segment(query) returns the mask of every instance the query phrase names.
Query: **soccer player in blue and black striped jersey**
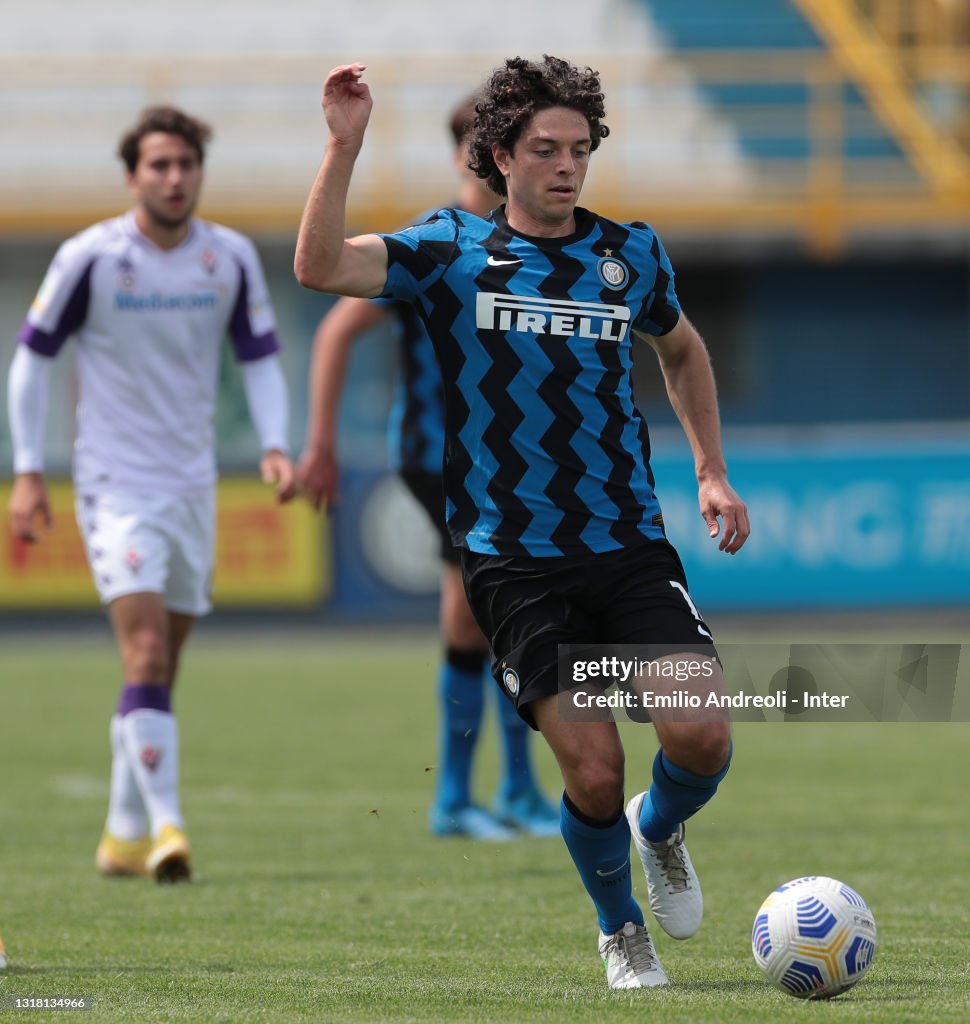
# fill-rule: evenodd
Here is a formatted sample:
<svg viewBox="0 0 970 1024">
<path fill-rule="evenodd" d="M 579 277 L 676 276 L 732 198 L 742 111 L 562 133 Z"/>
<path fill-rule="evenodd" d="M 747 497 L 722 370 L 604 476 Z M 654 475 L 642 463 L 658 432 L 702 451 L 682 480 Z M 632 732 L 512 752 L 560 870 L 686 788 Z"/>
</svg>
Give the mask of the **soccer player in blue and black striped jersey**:
<svg viewBox="0 0 970 1024">
<path fill-rule="evenodd" d="M 543 732 L 563 772 L 561 832 L 599 918 L 599 951 L 613 988 L 651 987 L 668 983 L 631 890 L 630 837 L 646 871 L 652 914 L 668 934 L 686 939 L 700 927 L 703 909 L 699 883 L 683 842 L 683 821 L 708 803 L 729 768 L 731 743 L 729 722 L 653 717 L 660 747 L 654 762 L 651 787 L 631 798 L 624 815 L 624 753 L 614 720 L 575 722 L 559 713 L 557 659 L 559 644 L 651 644 L 664 646 L 673 660 L 711 637 L 691 598 L 679 559 L 666 539 L 650 466 L 647 428 L 631 394 L 631 347 L 641 339 L 656 350 L 671 400 L 692 446 L 702 516 L 722 551 L 734 555 L 750 534 L 746 508 L 727 481 L 713 376 L 705 345 L 678 305 L 670 262 L 656 233 L 644 223 L 619 224 L 576 206 L 591 156 L 608 133 L 599 75 L 548 55 L 539 63 L 513 57 L 494 72 L 482 93 L 470 144 L 473 170 L 508 201 L 487 219 L 445 209 L 427 223 L 385 236 L 344 237 L 346 194 L 373 104 L 359 63 L 337 67 L 327 77 L 322 101 L 331 136 L 301 224 L 294 269 L 302 285 L 336 293 L 413 302 L 428 326 L 442 371 L 446 407 L 444 472 L 448 529 L 461 554 L 468 600 L 491 645 L 493 672 L 526 721 Z"/>
<path fill-rule="evenodd" d="M 436 791 L 428 821 L 433 834 L 505 841 L 521 834 L 540 836 L 559 835 L 559 811 L 539 790 L 532 765 L 530 731 L 512 703 L 497 693 L 502 755 L 499 788 L 489 812 L 472 799 L 472 774 L 484 710 L 488 644 L 469 607 L 461 577 L 459 549 L 454 546 L 446 527 L 442 467 L 444 444 L 444 405 L 441 376 L 431 339 L 413 303 L 386 302 L 344 297 L 333 306 L 316 330 L 309 386 L 309 419 L 306 445 L 296 471 L 303 492 L 316 508 L 339 501 L 339 465 L 337 456 L 338 408 L 352 343 L 387 318 L 395 321 L 399 332 L 402 369 L 390 430 L 390 458 L 405 484 L 427 513 L 439 537 L 442 562 L 440 620 L 446 650 L 438 674 L 440 733 Z M 467 135 L 475 120 L 475 96 L 457 105 L 449 120 L 461 188 L 450 206 L 484 218 L 499 200 L 468 167 Z M 435 211 L 427 211 L 412 223 L 424 222 Z"/>
</svg>

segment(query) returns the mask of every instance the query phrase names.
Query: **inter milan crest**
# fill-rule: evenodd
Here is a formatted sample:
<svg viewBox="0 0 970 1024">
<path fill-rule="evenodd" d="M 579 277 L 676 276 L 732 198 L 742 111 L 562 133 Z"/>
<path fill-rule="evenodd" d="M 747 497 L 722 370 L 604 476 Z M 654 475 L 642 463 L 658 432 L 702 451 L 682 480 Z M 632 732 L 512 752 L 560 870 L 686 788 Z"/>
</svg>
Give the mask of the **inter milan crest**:
<svg viewBox="0 0 970 1024">
<path fill-rule="evenodd" d="M 597 264 L 597 272 L 600 279 L 609 289 L 619 290 L 626 286 L 629 279 L 629 271 L 625 264 L 613 256 L 611 249 L 605 249 L 602 257 Z"/>
<path fill-rule="evenodd" d="M 514 696 L 518 693 L 519 687 L 519 679 L 517 674 L 514 669 L 506 668 L 503 673 L 503 683 L 510 694 Z"/>
</svg>

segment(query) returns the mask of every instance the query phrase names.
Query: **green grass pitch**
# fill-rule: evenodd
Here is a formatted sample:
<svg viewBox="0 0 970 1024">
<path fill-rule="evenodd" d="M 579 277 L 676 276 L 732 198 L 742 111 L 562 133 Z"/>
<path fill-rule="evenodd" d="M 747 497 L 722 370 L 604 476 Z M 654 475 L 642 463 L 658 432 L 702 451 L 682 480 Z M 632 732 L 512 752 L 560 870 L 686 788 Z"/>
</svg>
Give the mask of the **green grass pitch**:
<svg viewBox="0 0 970 1024">
<path fill-rule="evenodd" d="M 970 775 L 970 725 L 739 724 L 734 767 L 715 802 L 689 826 L 690 847 L 706 893 L 706 920 L 697 938 L 681 944 L 652 929 L 672 986 L 663 991 L 609 992 L 596 951 L 596 918 L 558 839 L 487 845 L 428 837 L 425 816 L 435 780 L 434 640 L 427 638 L 204 631 L 189 645 L 176 704 L 181 719 L 183 795 L 200 881 L 194 885 L 166 889 L 144 880 L 104 881 L 92 865 L 107 799 L 107 724 L 119 682 L 114 652 L 104 629 L 91 638 L 0 640 L 0 927 L 12 964 L 0 982 L 0 996 L 89 996 L 95 1005 L 82 1021 L 437 1021 L 892 1022 L 970 1020 L 970 832 L 966 780 Z M 772 989 L 751 960 L 750 929 L 759 902 L 777 884 L 806 873 L 832 874 L 857 888 L 873 906 L 880 944 L 871 973 L 853 992 L 829 1004 L 803 1004 Z M 656 743 L 652 729 L 624 726 L 630 792 L 644 785 Z M 478 796 L 487 801 L 496 779 L 495 734 L 489 730 L 476 782 Z M 548 791 L 558 792 L 552 756 L 537 744 L 536 757 Z M 64 1013 L 0 1013 L 0 1019 L 65 1020 Z M 645 903 L 645 883 L 636 871 L 635 889 Z"/>
</svg>

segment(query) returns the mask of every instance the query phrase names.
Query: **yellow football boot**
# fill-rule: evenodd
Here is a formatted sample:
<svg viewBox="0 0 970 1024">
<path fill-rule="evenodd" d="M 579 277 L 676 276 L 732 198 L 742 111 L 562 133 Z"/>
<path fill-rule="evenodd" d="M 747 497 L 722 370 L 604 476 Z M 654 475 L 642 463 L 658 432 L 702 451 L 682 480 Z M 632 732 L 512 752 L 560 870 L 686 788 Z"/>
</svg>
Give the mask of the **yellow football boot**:
<svg viewBox="0 0 970 1024">
<path fill-rule="evenodd" d="M 188 882 L 192 880 L 191 861 L 191 853 L 187 836 L 183 830 L 173 825 L 165 825 L 155 840 L 148 855 L 146 864 L 148 872 L 152 874 L 159 883 L 167 883 Z"/>
<path fill-rule="evenodd" d="M 120 877 L 143 876 L 148 874 L 147 860 L 151 847 L 150 838 L 146 836 L 132 841 L 121 840 L 106 830 L 103 834 L 96 853 L 96 866 L 105 877 Z"/>
</svg>

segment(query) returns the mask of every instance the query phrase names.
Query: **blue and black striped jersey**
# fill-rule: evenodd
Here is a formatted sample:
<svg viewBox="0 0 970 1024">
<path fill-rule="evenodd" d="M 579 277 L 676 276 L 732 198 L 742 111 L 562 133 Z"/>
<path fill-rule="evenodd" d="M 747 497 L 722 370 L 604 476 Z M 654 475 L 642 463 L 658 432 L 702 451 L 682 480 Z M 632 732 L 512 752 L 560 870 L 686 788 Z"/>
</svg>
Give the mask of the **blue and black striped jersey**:
<svg viewBox="0 0 970 1024">
<path fill-rule="evenodd" d="M 393 313 L 398 323 L 401 358 L 401 373 L 396 383 L 394 400 L 389 419 L 388 441 L 391 466 L 398 470 L 441 474 L 444 444 L 444 403 L 441 376 L 433 346 L 424 323 L 413 303 L 376 299 L 375 302 Z M 407 227 L 423 223 L 436 214 L 435 208 L 423 212 L 408 223 Z"/>
<path fill-rule="evenodd" d="M 393 312 L 399 326 L 402 371 L 396 385 L 394 403 L 390 414 L 388 443 L 391 463 L 394 469 L 438 474 L 442 472 L 444 441 L 444 402 L 441 376 L 434 349 L 424 323 L 413 304 L 401 302 L 382 303 Z"/>
<path fill-rule="evenodd" d="M 456 209 L 443 209 L 426 222 L 383 237 L 389 253 L 385 298 L 414 303 L 429 332 L 441 368 L 445 402 L 445 481 L 447 522 L 454 543 L 480 553 L 540 557 L 605 552 L 663 537 L 662 520 L 650 468 L 648 428 L 634 402 L 632 387 L 632 330 L 659 336 L 674 328 L 680 315 L 671 266 L 658 236 L 645 223 L 620 224 L 577 207 L 575 233 L 561 238 L 534 238 L 512 231 L 500 207 L 487 221 Z"/>
</svg>

